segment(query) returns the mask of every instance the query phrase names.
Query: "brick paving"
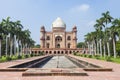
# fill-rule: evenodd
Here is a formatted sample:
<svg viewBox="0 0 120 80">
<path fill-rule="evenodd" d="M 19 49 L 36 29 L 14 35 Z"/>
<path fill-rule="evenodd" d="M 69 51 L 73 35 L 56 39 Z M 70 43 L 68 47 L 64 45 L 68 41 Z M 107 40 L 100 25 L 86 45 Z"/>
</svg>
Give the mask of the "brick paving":
<svg viewBox="0 0 120 80">
<path fill-rule="evenodd" d="M 82 60 L 86 61 L 90 63 L 97 64 L 97 65 L 109 68 L 113 68 L 113 72 L 98 72 L 100 71 L 96 72 L 93 71 L 89 72 L 85 72 L 89 75 L 87 76 L 36 76 L 26 77 L 22 77 L 22 72 L 0 72 L 0 80 L 120 80 L 120 64 L 109 62 L 98 60 L 86 58 L 75 56 L 69 55 L 76 58 Z M 13 61 L 2 63 L 0 63 L 0 68 L 6 68 L 13 65 L 29 61 L 39 58 L 43 57 L 42 55 L 41 57 L 37 57 L 26 59 Z"/>
</svg>

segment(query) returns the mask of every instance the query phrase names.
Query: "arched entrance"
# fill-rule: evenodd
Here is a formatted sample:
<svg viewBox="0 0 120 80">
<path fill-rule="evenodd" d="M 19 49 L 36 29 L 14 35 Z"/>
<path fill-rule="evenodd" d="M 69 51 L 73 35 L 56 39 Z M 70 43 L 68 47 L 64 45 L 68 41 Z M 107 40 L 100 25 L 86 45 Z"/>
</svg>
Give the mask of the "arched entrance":
<svg viewBox="0 0 120 80">
<path fill-rule="evenodd" d="M 69 43 L 68 43 L 68 47 L 69 49 L 71 44 Z"/>
<path fill-rule="evenodd" d="M 47 43 L 47 47 L 48 49 L 50 44 L 48 43 Z"/>
<path fill-rule="evenodd" d="M 60 48 L 60 44 L 57 44 L 56 48 Z"/>
<path fill-rule="evenodd" d="M 57 36 L 55 39 L 55 48 L 61 48 L 61 47 L 60 43 L 62 42 L 62 37 L 61 36 Z"/>
</svg>

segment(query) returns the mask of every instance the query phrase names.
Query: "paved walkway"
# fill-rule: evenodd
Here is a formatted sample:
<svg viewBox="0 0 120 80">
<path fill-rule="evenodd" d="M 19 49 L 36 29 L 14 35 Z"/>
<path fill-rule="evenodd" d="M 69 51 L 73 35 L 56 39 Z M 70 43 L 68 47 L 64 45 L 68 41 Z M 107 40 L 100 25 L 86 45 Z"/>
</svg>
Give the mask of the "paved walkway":
<svg viewBox="0 0 120 80">
<path fill-rule="evenodd" d="M 75 56 L 70 55 L 73 57 L 77 58 L 81 60 L 87 61 L 91 63 L 106 67 L 113 68 L 113 72 L 93 72 L 95 71 L 91 72 L 87 72 L 88 76 L 38 76 L 36 77 L 37 76 L 26 77 L 22 77 L 22 72 L 0 72 L 0 80 L 120 80 L 120 64 L 113 63 L 111 62 L 107 62 L 99 60 L 92 59 L 86 58 Z M 11 61 L 11 62 L 0 63 L 0 68 L 5 68 L 14 64 L 17 64 L 29 61 L 34 59 L 41 58 L 39 57 L 33 57 L 35 58 L 31 58 L 22 60 Z M 42 55 L 41 57 L 43 57 Z"/>
</svg>

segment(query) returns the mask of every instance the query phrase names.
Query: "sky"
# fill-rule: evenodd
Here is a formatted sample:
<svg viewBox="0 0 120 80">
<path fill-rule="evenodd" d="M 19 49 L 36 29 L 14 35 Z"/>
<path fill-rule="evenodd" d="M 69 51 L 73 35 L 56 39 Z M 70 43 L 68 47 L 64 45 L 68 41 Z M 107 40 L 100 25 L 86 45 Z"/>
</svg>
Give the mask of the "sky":
<svg viewBox="0 0 120 80">
<path fill-rule="evenodd" d="M 120 18 L 120 0 L 0 0 L 0 21 L 2 21 L 3 17 L 5 20 L 8 16 L 11 17 L 12 22 L 13 21 L 20 20 L 25 29 L 29 29 L 31 32 L 31 36 L 34 41 L 36 41 L 36 44 L 40 44 L 40 27 L 44 25 L 47 32 L 52 30 L 52 23 L 57 17 L 61 17 L 61 18 L 66 24 L 66 31 L 71 31 L 73 26 L 76 25 L 78 30 L 77 34 L 78 40 L 78 42 L 83 42 L 84 40 L 84 35 L 88 34 L 87 33 L 95 30 L 93 26 L 95 23 L 96 19 L 99 19 L 101 16 L 101 14 L 107 11 L 110 11 L 110 15 L 115 18 Z"/>
</svg>

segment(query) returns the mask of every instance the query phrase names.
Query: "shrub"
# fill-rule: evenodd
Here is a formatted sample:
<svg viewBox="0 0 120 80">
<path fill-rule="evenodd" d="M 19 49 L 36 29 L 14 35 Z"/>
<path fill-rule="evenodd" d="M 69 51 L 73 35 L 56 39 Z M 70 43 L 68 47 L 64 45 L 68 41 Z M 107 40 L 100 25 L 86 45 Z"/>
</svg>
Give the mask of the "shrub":
<svg viewBox="0 0 120 80">
<path fill-rule="evenodd" d="M 77 55 L 77 53 L 75 52 L 72 54 Z"/>
<path fill-rule="evenodd" d="M 2 56 L 0 60 L 0 62 L 4 62 L 7 61 L 7 60 L 5 56 Z"/>
<path fill-rule="evenodd" d="M 30 56 L 33 57 L 34 55 L 35 54 L 31 53 Z"/>
<path fill-rule="evenodd" d="M 26 58 L 24 57 L 26 56 L 22 55 L 22 59 Z"/>
<path fill-rule="evenodd" d="M 87 57 L 87 55 L 85 54 L 83 54 L 83 57 Z"/>
<path fill-rule="evenodd" d="M 88 58 L 92 58 L 92 55 L 88 55 Z"/>
<path fill-rule="evenodd" d="M 29 58 L 31 56 L 28 54 L 24 56 L 26 57 L 24 58 Z"/>
<path fill-rule="evenodd" d="M 6 57 L 7 61 L 13 60 L 12 59 L 12 57 L 10 56 L 8 56 Z"/>
<path fill-rule="evenodd" d="M 16 60 L 17 58 L 18 57 L 13 55 L 11 58 L 12 60 Z"/>
<path fill-rule="evenodd" d="M 84 57 L 84 55 L 82 54 L 79 55 L 82 57 Z"/>
<path fill-rule="evenodd" d="M 22 56 L 20 55 L 16 58 L 21 59 L 22 59 Z"/>
<path fill-rule="evenodd" d="M 100 55 L 94 55 L 95 59 L 100 59 Z"/>
</svg>

